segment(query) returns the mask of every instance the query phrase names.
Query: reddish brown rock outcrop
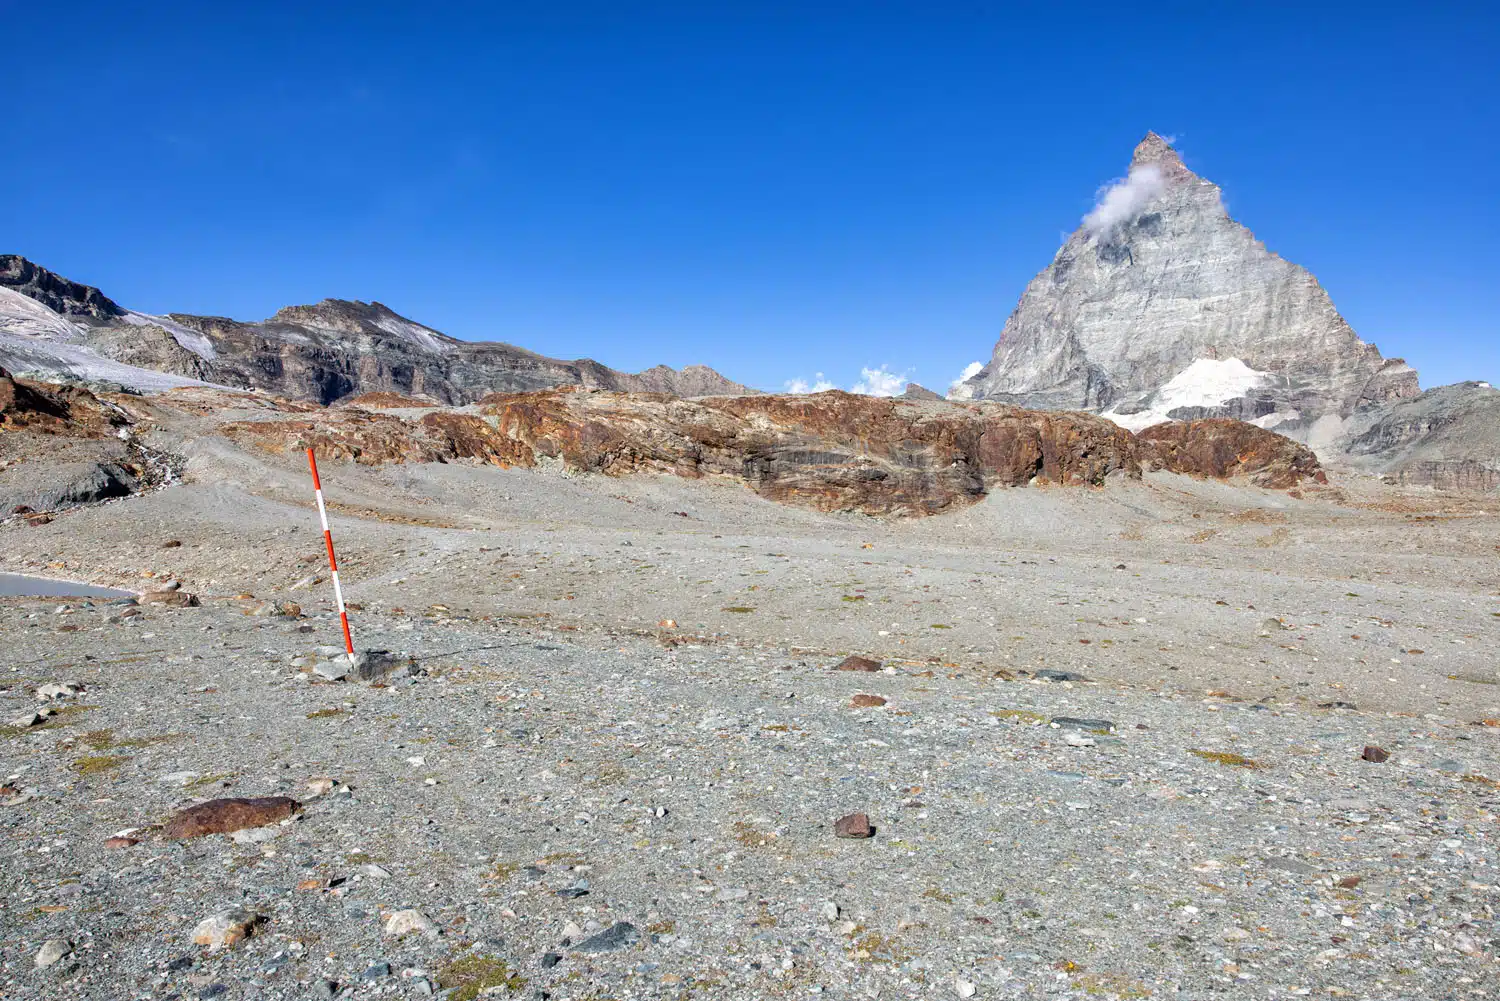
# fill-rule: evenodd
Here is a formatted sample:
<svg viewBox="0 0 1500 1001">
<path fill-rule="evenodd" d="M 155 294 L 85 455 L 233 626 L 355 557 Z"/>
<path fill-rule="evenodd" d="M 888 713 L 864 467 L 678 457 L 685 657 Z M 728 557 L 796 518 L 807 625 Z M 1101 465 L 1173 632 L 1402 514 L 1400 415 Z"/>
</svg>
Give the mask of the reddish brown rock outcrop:
<svg viewBox="0 0 1500 1001">
<path fill-rule="evenodd" d="M 22 429 L 39 432 L 78 437 L 104 437 L 115 423 L 123 423 L 123 418 L 106 410 L 104 404 L 88 390 L 13 378 L 5 369 L 0 368 L 0 431 Z"/>
<path fill-rule="evenodd" d="M 170 819 L 162 830 L 162 836 L 167 839 L 180 840 L 215 834 L 232 833 L 239 830 L 278 823 L 299 811 L 301 807 L 297 801 L 287 797 L 261 797 L 257 798 L 226 798 L 212 800 L 181 810 Z"/>
<path fill-rule="evenodd" d="M 480 406 L 504 435 L 524 445 L 534 456 L 560 460 L 571 468 L 617 475 L 641 471 L 671 473 L 690 478 L 719 475 L 738 478 L 768 499 L 829 511 L 858 511 L 871 514 L 929 514 L 976 501 L 993 486 L 1021 486 L 1034 481 L 1061 484 L 1100 484 L 1112 471 L 1138 476 L 1134 438 L 1113 423 L 1088 414 L 1028 412 L 1005 406 L 921 403 L 832 392 L 805 396 L 719 397 L 686 402 L 661 395 L 584 392 L 519 394 L 487 397 Z"/>
<path fill-rule="evenodd" d="M 1158 424 L 1137 434 L 1143 463 L 1177 473 L 1221 479 L 1244 478 L 1254 485 L 1274 489 L 1288 489 L 1307 479 L 1326 484 L 1327 478 L 1312 450 L 1286 437 L 1248 423 L 1228 418 L 1212 418 L 1183 422 Z"/>
<path fill-rule="evenodd" d="M 1262 486 L 1283 487 L 1322 474 L 1309 451 L 1278 435 L 1234 420 L 1205 420 L 1151 430 L 1159 439 L 1138 438 L 1108 420 L 1084 413 L 1027 411 L 1004 405 L 866 397 L 836 391 L 812 395 L 719 397 L 688 401 L 661 394 L 575 390 L 490 395 L 472 413 L 438 408 L 415 419 L 353 407 L 221 424 L 220 433 L 243 444 L 278 453 L 313 446 L 324 456 L 367 464 L 474 459 L 505 467 L 557 462 L 573 470 L 619 476 L 643 472 L 694 478 L 717 476 L 739 480 L 767 499 L 821 510 L 923 516 L 976 502 L 993 488 L 1033 484 L 1100 485 L 1110 474 L 1139 477 L 1141 457 L 1172 471 L 1219 477 L 1246 476 Z"/>
</svg>

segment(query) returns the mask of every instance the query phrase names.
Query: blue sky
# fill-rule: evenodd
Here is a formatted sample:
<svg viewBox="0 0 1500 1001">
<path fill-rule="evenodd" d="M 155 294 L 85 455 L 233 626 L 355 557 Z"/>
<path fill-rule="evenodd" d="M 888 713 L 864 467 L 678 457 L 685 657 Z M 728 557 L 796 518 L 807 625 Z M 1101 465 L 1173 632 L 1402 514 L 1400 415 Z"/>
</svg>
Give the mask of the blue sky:
<svg viewBox="0 0 1500 1001">
<path fill-rule="evenodd" d="M 0 0 L 7 50 L 7 135 L 0 247 L 96 286 L 133 308 L 263 318 L 283 305 L 331 297 L 373 299 L 459 338 L 505 340 L 558 357 L 591 357 L 623 369 L 702 362 L 764 390 L 819 373 L 845 387 L 880 365 L 941 390 L 970 361 L 985 359 L 1025 283 L 1044 266 L 1148 128 L 1176 136 L 1188 166 L 1223 186 L 1231 212 L 1277 252 L 1312 269 L 1360 335 L 1420 368 L 1424 385 L 1500 375 L 1496 233 L 1500 226 L 1496 5 L 1365 6 L 1268 4 L 1005 5 L 988 3 L 230 4 L 43 4 Z"/>
</svg>

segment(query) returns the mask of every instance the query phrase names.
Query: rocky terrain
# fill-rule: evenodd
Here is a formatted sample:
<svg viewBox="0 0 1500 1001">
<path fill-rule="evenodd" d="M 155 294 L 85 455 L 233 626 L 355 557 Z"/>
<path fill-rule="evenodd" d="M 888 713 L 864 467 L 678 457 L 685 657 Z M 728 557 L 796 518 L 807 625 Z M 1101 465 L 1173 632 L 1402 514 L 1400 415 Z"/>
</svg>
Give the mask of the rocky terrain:
<svg viewBox="0 0 1500 1001">
<path fill-rule="evenodd" d="M 1003 330 L 990 362 L 964 385 L 966 394 L 1031 407 L 1102 410 L 1133 429 L 1168 419 L 1228 416 L 1291 430 L 1307 428 L 1323 417 L 1342 419 L 1362 407 L 1415 395 L 1418 375 L 1400 359 L 1383 359 L 1375 347 L 1358 339 L 1311 273 L 1273 253 L 1225 211 L 1218 187 L 1191 172 L 1168 142 L 1152 132 L 1136 147 L 1128 174 L 1062 246 L 1052 263 L 1029 284 Z"/>
<path fill-rule="evenodd" d="M 13 380 L 0 383 L 0 481 L 9 499 L 72 449 L 139 447 L 180 460 L 172 481 L 136 494 L 0 523 L 0 571 L 87 580 L 140 593 L 124 600 L 1 599 L 0 993 L 7 997 L 470 998 L 1058 997 L 1490 997 L 1496 972 L 1500 701 L 1493 651 L 1500 625 L 1500 516 L 1478 499 L 1438 499 L 1367 478 L 1276 491 L 1156 468 L 1252 453 L 1263 440 L 1224 420 L 1165 439 L 1162 454 L 1117 429 L 1086 447 L 1118 470 L 1096 487 L 1043 478 L 920 518 L 874 517 L 770 500 L 743 476 L 651 474 L 689 444 L 709 466 L 722 429 L 811 428 L 818 414 L 873 402 L 841 397 L 697 403 L 581 392 L 492 400 L 462 413 L 384 395 L 338 408 L 192 388 L 152 397 L 101 397 Z M 383 673 L 361 683 L 336 656 L 340 636 L 298 434 L 322 434 L 323 474 L 357 645 L 386 651 Z M 889 411 L 855 411 L 873 429 L 938 422 L 923 449 L 951 448 L 990 412 L 1020 435 L 1045 426 L 1006 407 L 879 401 Z M 511 427 L 536 464 L 457 454 L 462 435 L 422 423 L 432 415 Z M 366 454 L 363 436 L 391 422 L 385 441 L 425 442 L 443 461 Z M 1052 415 L 1059 443 L 1103 422 Z M 868 454 L 882 465 L 895 453 L 873 433 Z M 632 475 L 599 474 L 604 458 L 635 465 Z"/>
<path fill-rule="evenodd" d="M 354 394 L 383 391 L 426 395 L 440 402 L 463 404 L 493 392 L 532 390 L 567 385 L 684 396 L 752 392 L 702 365 L 676 370 L 661 365 L 638 374 L 620 372 L 591 360 L 560 361 L 504 343 L 459 341 L 401 316 L 382 304 L 327 299 L 315 305 L 286 307 L 261 323 L 176 313 L 154 316 L 125 309 L 93 287 L 67 280 L 17 255 L 0 255 L 0 364 L 22 374 L 65 377 L 147 390 L 204 382 L 239 388 L 260 388 L 288 397 L 326 403 Z"/>
<path fill-rule="evenodd" d="M 717 397 L 688 401 L 664 395 L 577 390 L 489 395 L 472 407 L 445 408 L 390 393 L 366 394 L 335 407 L 192 386 L 146 399 L 13 379 L 0 368 L 0 427 L 92 441 L 74 451 L 98 453 L 93 467 L 62 464 L 52 447 L 0 469 L 0 511 L 21 504 L 40 517 L 57 508 L 123 494 L 119 472 L 122 455 L 135 452 L 169 470 L 186 463 L 177 450 L 211 436 L 256 455 L 294 456 L 311 447 L 326 458 L 368 465 L 474 460 L 505 468 L 559 464 L 570 473 L 598 473 L 613 477 L 656 473 L 740 483 L 766 499 L 820 510 L 881 515 L 929 515 L 975 503 L 994 489 L 1032 485 L 1101 486 L 1110 478 L 1140 478 L 1143 468 L 1286 489 L 1327 483 L 1313 452 L 1283 436 L 1234 420 L 1207 420 L 1172 426 L 1174 432 L 1133 435 L 1111 422 L 1088 414 L 1032 412 L 997 404 L 864 397 L 836 391 L 810 395 Z M 166 450 L 145 443 L 146 428 L 165 433 L 174 444 Z"/>
</svg>

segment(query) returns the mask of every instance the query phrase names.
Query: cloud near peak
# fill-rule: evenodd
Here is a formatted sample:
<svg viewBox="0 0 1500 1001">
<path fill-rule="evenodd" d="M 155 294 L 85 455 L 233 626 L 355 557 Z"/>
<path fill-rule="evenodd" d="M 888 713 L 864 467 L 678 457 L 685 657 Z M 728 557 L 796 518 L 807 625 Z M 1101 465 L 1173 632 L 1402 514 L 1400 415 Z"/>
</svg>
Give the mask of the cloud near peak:
<svg viewBox="0 0 1500 1001">
<path fill-rule="evenodd" d="M 1166 179 L 1160 167 L 1154 164 L 1144 164 L 1131 168 L 1128 176 L 1100 189 L 1095 208 L 1084 217 L 1083 224 L 1093 236 L 1105 233 L 1139 215 L 1148 203 L 1161 194 L 1166 185 Z"/>
</svg>

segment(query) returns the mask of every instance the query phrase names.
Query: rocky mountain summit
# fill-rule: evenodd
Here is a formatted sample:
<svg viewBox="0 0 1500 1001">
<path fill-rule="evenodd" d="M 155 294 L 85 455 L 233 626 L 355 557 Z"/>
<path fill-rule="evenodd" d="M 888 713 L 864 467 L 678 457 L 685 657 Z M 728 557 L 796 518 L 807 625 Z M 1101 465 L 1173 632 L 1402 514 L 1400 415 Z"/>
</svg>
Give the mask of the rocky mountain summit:
<svg viewBox="0 0 1500 1001">
<path fill-rule="evenodd" d="M 1137 430 L 1168 419 L 1235 417 L 1299 435 L 1323 417 L 1346 418 L 1363 407 L 1417 395 L 1417 373 L 1399 359 L 1384 359 L 1375 347 L 1359 339 L 1311 273 L 1273 253 L 1224 209 L 1219 187 L 1189 171 L 1167 140 L 1151 132 L 1136 146 L 1127 178 L 1114 185 L 1026 290 L 1006 324 L 989 362 L 961 390 L 967 396 L 1036 408 L 1094 410 Z"/>
<path fill-rule="evenodd" d="M 237 388 L 263 389 L 281 395 L 325 404 L 358 393 L 385 392 L 425 395 L 445 404 L 466 404 L 489 394 L 573 385 L 631 392 L 660 392 L 683 397 L 754 392 L 702 365 L 677 370 L 661 365 L 639 373 L 621 372 L 589 359 L 569 361 L 549 358 L 506 343 L 461 341 L 402 316 L 381 303 L 326 299 L 314 305 L 289 306 L 260 323 L 178 313 L 154 316 L 125 309 L 93 287 L 68 280 L 15 255 L 0 255 L 0 363 L 18 372 L 154 390 L 205 382 Z"/>
</svg>

